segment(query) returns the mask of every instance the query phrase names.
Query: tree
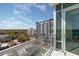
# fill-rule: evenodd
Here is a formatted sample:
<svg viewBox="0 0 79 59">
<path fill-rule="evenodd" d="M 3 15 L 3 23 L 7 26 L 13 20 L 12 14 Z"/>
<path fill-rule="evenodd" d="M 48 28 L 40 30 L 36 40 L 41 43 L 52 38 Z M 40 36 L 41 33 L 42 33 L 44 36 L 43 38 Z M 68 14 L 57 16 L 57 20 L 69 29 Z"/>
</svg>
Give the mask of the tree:
<svg viewBox="0 0 79 59">
<path fill-rule="evenodd" d="M 21 34 L 18 34 L 17 40 L 22 43 L 28 41 L 29 39 L 30 38 L 26 35 L 19 33 Z"/>
<path fill-rule="evenodd" d="M 11 40 L 13 40 L 15 36 L 15 33 L 14 32 L 10 32 L 9 35 L 8 39 Z"/>
</svg>

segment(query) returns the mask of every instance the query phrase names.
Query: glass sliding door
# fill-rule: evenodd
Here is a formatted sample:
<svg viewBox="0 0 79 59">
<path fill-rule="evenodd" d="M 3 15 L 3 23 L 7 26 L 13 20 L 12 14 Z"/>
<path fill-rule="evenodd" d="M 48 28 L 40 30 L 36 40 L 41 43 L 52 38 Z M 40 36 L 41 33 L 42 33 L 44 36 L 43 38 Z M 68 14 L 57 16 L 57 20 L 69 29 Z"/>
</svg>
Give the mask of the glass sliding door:
<svg viewBox="0 0 79 59">
<path fill-rule="evenodd" d="M 68 10 L 65 12 L 65 16 L 66 26 L 66 51 L 68 51 L 75 54 L 79 55 L 79 8 L 73 8 L 75 9 Z"/>
</svg>

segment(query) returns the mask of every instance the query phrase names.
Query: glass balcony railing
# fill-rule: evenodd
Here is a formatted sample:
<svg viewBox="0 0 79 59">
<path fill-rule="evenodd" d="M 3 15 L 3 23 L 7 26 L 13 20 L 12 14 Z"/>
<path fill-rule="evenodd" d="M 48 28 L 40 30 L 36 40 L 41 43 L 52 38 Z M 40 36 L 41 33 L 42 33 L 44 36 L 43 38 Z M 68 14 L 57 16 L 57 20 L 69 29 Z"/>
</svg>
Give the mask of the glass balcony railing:
<svg viewBox="0 0 79 59">
<path fill-rule="evenodd" d="M 33 39 L 24 43 L 19 44 L 14 46 L 0 51 L 0 56 L 6 56 L 4 55 L 9 56 L 44 56 L 51 47 L 51 40 L 48 36 L 44 36 L 42 37 Z"/>
<path fill-rule="evenodd" d="M 50 48 L 51 50 L 52 46 L 52 41 L 53 39 L 51 35 L 46 35 L 48 36 L 42 36 L 37 39 L 41 42 L 41 49 L 42 55 L 46 55 Z"/>
</svg>

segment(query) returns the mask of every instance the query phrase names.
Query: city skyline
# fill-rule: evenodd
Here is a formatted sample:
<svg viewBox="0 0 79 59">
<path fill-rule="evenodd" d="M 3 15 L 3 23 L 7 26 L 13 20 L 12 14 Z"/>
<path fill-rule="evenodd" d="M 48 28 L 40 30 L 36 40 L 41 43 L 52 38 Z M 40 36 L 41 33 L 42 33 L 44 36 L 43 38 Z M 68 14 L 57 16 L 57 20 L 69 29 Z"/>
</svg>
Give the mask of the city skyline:
<svg viewBox="0 0 79 59">
<path fill-rule="evenodd" d="M 0 5 L 0 29 L 22 29 L 35 28 L 36 26 L 36 22 L 41 21 L 47 20 L 53 18 L 52 11 L 53 9 L 49 4 L 45 3 L 38 3 L 40 4 L 36 3 L 38 4 L 32 3 L 3 3 L 1 4 Z"/>
</svg>

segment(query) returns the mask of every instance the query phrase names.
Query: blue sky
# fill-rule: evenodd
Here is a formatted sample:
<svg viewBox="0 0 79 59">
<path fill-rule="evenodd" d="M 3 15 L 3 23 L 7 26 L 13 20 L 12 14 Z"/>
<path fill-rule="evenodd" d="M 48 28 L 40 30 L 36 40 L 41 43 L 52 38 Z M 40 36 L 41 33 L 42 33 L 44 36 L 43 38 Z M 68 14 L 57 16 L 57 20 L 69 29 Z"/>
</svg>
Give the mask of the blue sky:
<svg viewBox="0 0 79 59">
<path fill-rule="evenodd" d="M 8 3 L 3 3 L 5 4 L 1 3 L 0 6 L 0 29 L 21 29 L 34 28 L 36 27 L 36 22 L 47 20 L 52 19 L 50 18 L 54 18 L 53 17 L 52 13 L 53 9 L 50 5 L 45 3 L 43 4 L 44 3 L 39 4 L 29 3 L 24 4 L 20 3 L 16 4 L 12 3 L 14 4 Z"/>
</svg>

